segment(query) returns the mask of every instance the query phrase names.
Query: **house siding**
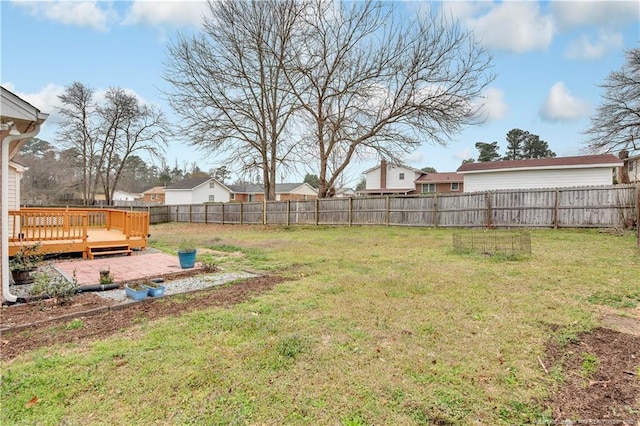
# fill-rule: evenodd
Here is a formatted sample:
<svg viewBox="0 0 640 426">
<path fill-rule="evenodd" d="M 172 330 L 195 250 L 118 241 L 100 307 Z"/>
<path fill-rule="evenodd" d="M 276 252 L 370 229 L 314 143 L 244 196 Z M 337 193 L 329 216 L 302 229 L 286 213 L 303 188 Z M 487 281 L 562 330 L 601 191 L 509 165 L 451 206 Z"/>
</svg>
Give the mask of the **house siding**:
<svg viewBox="0 0 640 426">
<path fill-rule="evenodd" d="M 633 158 L 635 159 L 630 159 L 628 165 L 628 172 L 629 182 L 632 183 L 636 183 L 640 182 L 640 158 Z"/>
<path fill-rule="evenodd" d="M 609 167 L 593 168 L 548 169 L 540 170 L 517 170 L 495 171 L 479 173 L 464 173 L 464 192 L 471 192 L 510 189 L 521 189 L 590 186 L 611 185 L 613 180 L 613 169 Z"/>
<path fill-rule="evenodd" d="M 169 189 L 165 189 L 165 203 L 168 205 L 191 204 L 200 204 L 210 202 L 209 196 L 213 195 L 214 199 L 213 202 L 230 202 L 230 195 L 229 191 L 219 184 L 215 182 L 213 188 L 210 187 L 210 182 L 206 182 L 190 190 L 186 189 L 177 190 Z"/>
<path fill-rule="evenodd" d="M 370 171 L 365 174 L 365 182 L 366 180 L 365 190 L 371 190 L 384 189 L 388 191 L 391 190 L 412 190 L 414 187 L 414 181 L 419 175 L 412 169 L 400 166 L 396 166 L 387 164 L 386 180 L 386 184 L 384 188 L 381 188 L 381 175 L 380 177 L 381 167 L 378 167 Z M 400 174 L 404 173 L 404 179 L 400 180 Z"/>
<path fill-rule="evenodd" d="M 20 205 L 20 183 L 21 177 L 19 173 L 14 168 L 10 166 L 9 169 L 8 190 L 9 210 L 15 210 L 19 209 Z"/>
</svg>

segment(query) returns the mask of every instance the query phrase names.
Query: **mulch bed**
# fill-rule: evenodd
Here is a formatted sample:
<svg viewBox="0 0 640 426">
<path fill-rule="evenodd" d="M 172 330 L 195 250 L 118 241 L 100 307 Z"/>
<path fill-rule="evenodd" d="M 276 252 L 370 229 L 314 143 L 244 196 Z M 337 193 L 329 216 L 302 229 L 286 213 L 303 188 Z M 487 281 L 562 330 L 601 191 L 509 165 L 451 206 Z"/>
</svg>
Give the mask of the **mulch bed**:
<svg viewBox="0 0 640 426">
<path fill-rule="evenodd" d="M 2 333 L 0 340 L 0 360 L 4 362 L 35 349 L 66 343 L 99 340 L 121 332 L 137 320 L 162 318 L 216 306 L 232 305 L 269 290 L 285 279 L 277 276 L 262 276 L 241 282 L 202 290 L 186 304 L 168 297 L 121 305 L 91 293 L 82 293 L 75 297 L 70 305 L 56 306 L 49 300 L 1 308 L 1 325 L 3 329 L 14 329 Z M 622 333 L 605 328 L 597 328 L 588 333 L 580 335 L 578 340 L 561 345 L 555 340 L 549 340 L 543 366 L 549 370 L 556 366 L 560 366 L 564 380 L 551 394 L 550 398 L 542 404 L 552 409 L 554 424 L 587 424 L 632 425 L 640 424 L 640 380 L 638 376 L 640 363 L 640 336 Z M 586 353 L 597 359 L 598 367 L 592 375 L 585 375 L 583 364 Z M 83 327 L 76 329 L 61 329 L 75 317 L 82 318 Z"/>
<path fill-rule="evenodd" d="M 73 298 L 69 305 L 56 306 L 50 299 L 14 306 L 3 306 L 1 313 L 2 328 L 10 330 L 2 333 L 0 340 L 0 360 L 4 361 L 12 359 L 28 351 L 56 344 L 103 339 L 132 326 L 133 320 L 152 319 L 174 316 L 214 306 L 225 306 L 239 303 L 268 290 L 285 280 L 277 276 L 262 276 L 237 283 L 214 287 L 200 291 L 187 305 L 169 296 L 158 299 L 148 299 L 139 302 L 116 306 L 116 302 L 105 299 L 91 293 L 82 293 Z M 61 331 L 51 331 L 68 324 L 75 317 L 82 318 L 83 327 L 76 329 L 65 329 Z"/>
<path fill-rule="evenodd" d="M 546 406 L 553 408 L 553 420 L 559 424 L 575 424 L 640 425 L 640 377 L 638 377 L 640 362 L 640 337 L 622 333 L 606 328 L 596 328 L 590 332 L 579 335 L 578 340 L 561 345 L 555 341 L 550 341 L 547 345 L 547 357 L 545 363 L 548 367 L 561 366 L 565 381 L 553 393 Z M 589 375 L 589 363 L 595 359 L 598 367 Z"/>
</svg>

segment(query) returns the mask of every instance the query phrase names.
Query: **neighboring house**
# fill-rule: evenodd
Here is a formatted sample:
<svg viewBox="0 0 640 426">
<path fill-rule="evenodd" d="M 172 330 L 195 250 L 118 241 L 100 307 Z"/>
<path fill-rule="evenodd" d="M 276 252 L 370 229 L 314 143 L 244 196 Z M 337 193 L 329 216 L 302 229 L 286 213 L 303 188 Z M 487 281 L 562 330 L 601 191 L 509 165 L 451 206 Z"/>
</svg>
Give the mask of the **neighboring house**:
<svg viewBox="0 0 640 426">
<path fill-rule="evenodd" d="M 463 176 L 455 172 L 449 173 L 425 173 L 415 180 L 415 191 L 421 193 L 458 193 L 463 192 Z"/>
<path fill-rule="evenodd" d="M 20 208 L 21 192 L 21 187 L 20 183 L 25 171 L 29 169 L 17 162 L 9 161 L 8 188 L 8 200 L 9 198 L 8 207 L 9 210 L 17 210 Z"/>
<path fill-rule="evenodd" d="M 640 155 L 635 156 L 621 159 L 623 165 L 616 170 L 616 174 L 617 182 L 622 184 L 631 183 L 640 183 Z"/>
<path fill-rule="evenodd" d="M 171 184 L 165 188 L 165 205 L 192 204 L 199 204 L 211 202 L 230 202 L 232 191 L 213 177 L 202 177 L 200 178 L 190 178 Z"/>
<path fill-rule="evenodd" d="M 165 186 L 156 186 L 142 193 L 142 201 L 145 203 L 152 203 L 165 204 Z"/>
<path fill-rule="evenodd" d="M 456 171 L 464 176 L 464 192 L 488 191 L 495 190 L 548 188 L 609 185 L 613 184 L 613 174 L 616 167 L 622 166 L 623 161 L 610 154 L 594 155 L 518 160 L 469 163 L 464 164 Z"/>
<path fill-rule="evenodd" d="M 306 183 L 282 183 L 275 186 L 275 201 L 295 201 L 317 199 L 318 195 L 317 189 Z M 264 201 L 264 186 L 257 184 L 244 184 L 242 185 L 228 185 L 228 188 L 232 191 L 231 198 L 232 201 L 241 202 Z"/>
<path fill-rule="evenodd" d="M 115 190 L 113 193 L 113 201 L 127 201 L 131 202 L 140 200 L 142 198 L 141 194 L 137 193 L 131 193 L 124 191 L 119 190 Z"/>
<path fill-rule="evenodd" d="M 416 189 L 415 182 L 424 172 L 420 170 L 402 165 L 390 164 L 384 158 L 379 165 L 364 171 L 366 184 L 364 189 L 358 192 L 363 195 L 409 194 L 414 193 Z"/>
<path fill-rule="evenodd" d="M 47 118 L 48 114 L 43 113 L 37 108 L 3 87 L 0 87 L 0 156 L 1 160 L 0 193 L 1 218 L 0 223 L 2 228 L 1 237 L 0 275 L 2 280 L 2 299 L 14 303 L 18 298 L 9 292 L 9 276 L 8 257 L 9 249 L 8 232 L 9 226 L 9 209 L 18 209 L 20 203 L 19 184 L 21 173 L 25 170 L 19 164 L 10 162 L 29 139 L 38 135 L 41 126 Z"/>
<path fill-rule="evenodd" d="M 356 193 L 355 192 L 352 188 L 338 188 L 335 193 L 335 197 L 338 198 L 345 198 L 354 197 Z"/>
<path fill-rule="evenodd" d="M 427 173 L 421 170 L 401 165 L 395 165 L 389 164 L 383 159 L 380 165 L 364 171 L 366 184 L 364 190 L 358 191 L 359 195 L 413 194 L 430 193 L 451 193 L 462 192 L 463 188 L 463 176 L 454 172 L 448 173 Z"/>
</svg>

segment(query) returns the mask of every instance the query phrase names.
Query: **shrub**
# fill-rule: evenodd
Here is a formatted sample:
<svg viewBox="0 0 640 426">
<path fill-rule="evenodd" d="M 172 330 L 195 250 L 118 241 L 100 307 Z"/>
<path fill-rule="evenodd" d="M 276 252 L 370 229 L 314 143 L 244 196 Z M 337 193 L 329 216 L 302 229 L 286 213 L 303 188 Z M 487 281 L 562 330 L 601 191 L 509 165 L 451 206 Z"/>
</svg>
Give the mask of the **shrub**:
<svg viewBox="0 0 640 426">
<path fill-rule="evenodd" d="M 35 282 L 31 290 L 31 295 L 54 299 L 56 305 L 62 305 L 69 302 L 77 292 L 78 288 L 77 278 L 74 271 L 73 279 L 69 281 L 60 275 L 47 272 L 40 272 L 36 274 Z"/>
</svg>

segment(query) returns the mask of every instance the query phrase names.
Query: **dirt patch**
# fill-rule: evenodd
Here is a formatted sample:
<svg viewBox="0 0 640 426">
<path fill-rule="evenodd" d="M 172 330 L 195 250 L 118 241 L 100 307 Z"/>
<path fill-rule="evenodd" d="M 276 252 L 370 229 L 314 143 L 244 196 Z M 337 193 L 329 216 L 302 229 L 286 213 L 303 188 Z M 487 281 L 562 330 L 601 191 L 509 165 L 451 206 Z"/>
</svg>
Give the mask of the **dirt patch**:
<svg viewBox="0 0 640 426">
<path fill-rule="evenodd" d="M 640 368 L 640 336 L 622 333 L 608 328 L 597 328 L 563 345 L 554 340 L 548 343 L 546 364 L 549 369 L 553 366 L 560 367 L 565 380 L 553 393 L 547 405 L 552 408 L 554 422 L 571 422 L 577 424 L 635 425 L 640 423 L 640 380 L 638 376 Z"/>
<path fill-rule="evenodd" d="M 49 300 L 33 302 L 17 306 L 2 306 L 1 323 L 4 329 L 14 328 L 18 331 L 9 331 L 2 333 L 0 345 L 0 360 L 4 361 L 12 359 L 23 353 L 36 349 L 56 344 L 103 339 L 131 326 L 136 321 L 174 316 L 214 306 L 225 306 L 239 303 L 253 296 L 269 290 L 285 279 L 277 276 L 263 276 L 238 283 L 215 287 L 186 295 L 191 298 L 190 303 L 184 303 L 182 298 L 172 297 L 165 297 L 158 299 L 149 299 L 139 302 L 116 306 L 114 302 L 91 293 L 83 293 L 76 296 L 70 305 L 56 306 Z M 67 325 L 75 318 L 81 319 L 82 327 L 75 329 Z"/>
</svg>

